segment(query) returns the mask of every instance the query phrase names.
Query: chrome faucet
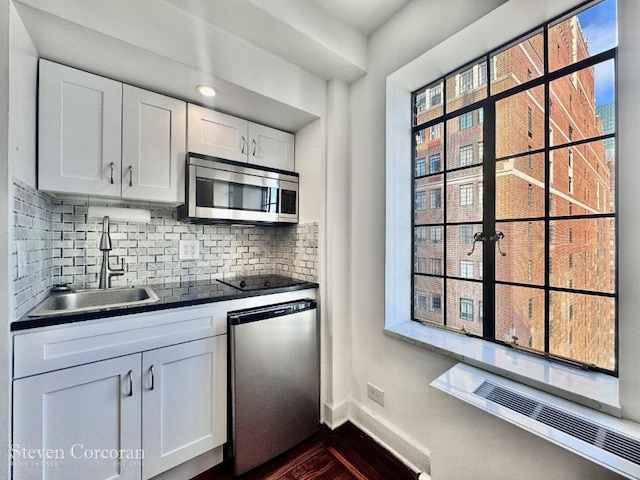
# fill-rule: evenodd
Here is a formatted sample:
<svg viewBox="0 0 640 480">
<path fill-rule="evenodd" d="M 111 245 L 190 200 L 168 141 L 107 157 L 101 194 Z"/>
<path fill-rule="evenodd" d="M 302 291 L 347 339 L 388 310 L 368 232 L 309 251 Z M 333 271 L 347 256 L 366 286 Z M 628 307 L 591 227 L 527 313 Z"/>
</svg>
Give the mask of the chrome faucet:
<svg viewBox="0 0 640 480">
<path fill-rule="evenodd" d="M 109 232 L 109 216 L 104 216 L 103 219 L 102 230 L 102 234 L 99 248 L 103 253 L 99 282 L 99 288 L 104 289 L 111 288 L 111 278 L 114 276 L 121 276 L 125 274 L 124 263 L 124 259 L 121 259 L 121 268 L 112 268 L 109 264 L 109 253 L 112 249 L 112 244 Z"/>
</svg>

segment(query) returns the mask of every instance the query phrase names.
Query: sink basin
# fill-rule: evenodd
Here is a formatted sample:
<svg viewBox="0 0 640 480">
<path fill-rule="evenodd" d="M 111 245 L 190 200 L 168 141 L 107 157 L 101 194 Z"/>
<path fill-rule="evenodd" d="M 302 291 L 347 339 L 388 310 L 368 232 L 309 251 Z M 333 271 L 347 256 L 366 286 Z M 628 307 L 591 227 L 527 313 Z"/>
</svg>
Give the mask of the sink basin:
<svg viewBox="0 0 640 480">
<path fill-rule="evenodd" d="M 141 305 L 156 302 L 158 297 L 151 287 L 146 286 L 133 287 L 102 289 L 95 289 L 79 290 L 71 292 L 52 294 L 32 311 L 28 316 L 48 316 L 66 313 L 75 313 L 93 311 L 108 308 Z"/>
</svg>

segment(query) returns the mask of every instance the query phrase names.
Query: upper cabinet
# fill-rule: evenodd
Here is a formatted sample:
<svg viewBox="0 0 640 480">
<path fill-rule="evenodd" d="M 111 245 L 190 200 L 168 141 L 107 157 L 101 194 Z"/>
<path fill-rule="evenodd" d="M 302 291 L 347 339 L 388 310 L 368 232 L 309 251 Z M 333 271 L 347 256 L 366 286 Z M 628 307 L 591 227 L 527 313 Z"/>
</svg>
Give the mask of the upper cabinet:
<svg viewBox="0 0 640 480">
<path fill-rule="evenodd" d="M 184 199 L 184 180 L 186 103 L 171 98 L 136 88 L 92 74 L 47 61 L 40 60 L 39 105 L 38 189 L 75 194 L 97 195 L 173 203 L 182 203 Z"/>
<path fill-rule="evenodd" d="M 188 151 L 241 162 L 246 162 L 266 167 L 289 171 L 294 171 L 294 135 L 195 105 L 188 104 Z"/>
<path fill-rule="evenodd" d="M 185 181 L 186 104 L 181 101 L 127 85 L 123 85 L 122 122 L 122 197 L 152 201 L 183 202 Z"/>
</svg>

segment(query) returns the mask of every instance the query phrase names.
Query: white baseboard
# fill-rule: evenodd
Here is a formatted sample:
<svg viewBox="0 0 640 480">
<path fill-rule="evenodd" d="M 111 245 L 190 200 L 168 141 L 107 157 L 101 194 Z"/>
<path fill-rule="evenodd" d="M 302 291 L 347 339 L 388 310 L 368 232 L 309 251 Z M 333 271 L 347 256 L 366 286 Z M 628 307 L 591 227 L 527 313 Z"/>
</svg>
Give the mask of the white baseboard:
<svg viewBox="0 0 640 480">
<path fill-rule="evenodd" d="M 324 404 L 323 410 L 325 423 L 329 428 L 334 429 L 346 422 L 350 421 L 390 452 L 408 467 L 420 475 L 420 480 L 427 480 L 431 477 L 425 472 L 430 472 L 430 454 L 429 450 L 379 416 L 372 410 L 350 398 L 336 405 Z"/>
<path fill-rule="evenodd" d="M 347 399 L 336 405 L 330 405 L 326 403 L 323 405 L 324 423 L 333 430 L 349 420 L 349 413 L 350 399 Z"/>
<path fill-rule="evenodd" d="M 220 446 L 171 469 L 154 477 L 153 480 L 178 480 L 191 479 L 221 463 L 223 460 L 223 447 Z"/>
</svg>

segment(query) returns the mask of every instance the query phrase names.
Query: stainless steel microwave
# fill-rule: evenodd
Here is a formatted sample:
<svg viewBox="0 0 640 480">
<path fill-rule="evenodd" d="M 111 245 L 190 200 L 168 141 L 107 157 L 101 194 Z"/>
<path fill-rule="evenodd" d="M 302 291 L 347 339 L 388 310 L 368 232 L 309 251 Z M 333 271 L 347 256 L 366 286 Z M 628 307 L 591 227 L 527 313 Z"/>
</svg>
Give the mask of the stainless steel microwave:
<svg viewBox="0 0 640 480">
<path fill-rule="evenodd" d="M 199 154 L 189 153 L 187 159 L 186 170 L 186 203 L 178 208 L 178 219 L 195 222 L 214 223 L 283 224 L 294 224 L 298 222 L 298 196 L 299 178 L 297 173 L 264 168 L 259 166 L 220 159 Z"/>
</svg>

